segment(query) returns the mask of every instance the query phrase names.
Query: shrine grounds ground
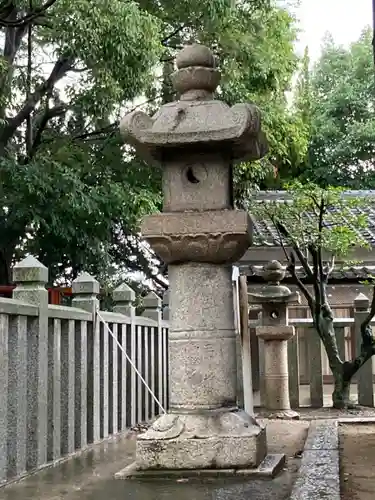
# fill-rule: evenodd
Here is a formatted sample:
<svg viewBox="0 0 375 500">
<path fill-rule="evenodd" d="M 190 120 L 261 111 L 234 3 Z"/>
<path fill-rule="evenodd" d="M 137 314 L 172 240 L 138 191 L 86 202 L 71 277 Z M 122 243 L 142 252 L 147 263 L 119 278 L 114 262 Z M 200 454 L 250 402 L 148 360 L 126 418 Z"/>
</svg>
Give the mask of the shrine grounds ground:
<svg viewBox="0 0 375 500">
<path fill-rule="evenodd" d="M 257 416 L 260 422 L 267 423 L 268 448 L 270 453 L 285 453 L 287 458 L 286 468 L 273 480 L 226 479 L 168 481 L 162 480 L 152 481 L 116 480 L 113 475 L 134 460 L 135 440 L 137 434 L 142 428 L 94 446 L 70 459 L 43 470 L 21 481 L 0 489 L 0 500 L 102 500 L 106 498 L 113 500 L 202 500 L 288 500 L 301 463 L 301 458 L 306 438 L 311 420 L 375 417 L 375 410 L 363 408 L 347 413 L 327 408 L 317 410 L 301 408 L 301 421 L 289 421 L 261 420 L 261 415 Z M 341 492 L 341 500 L 373 500 L 375 496 L 375 424 L 348 424 L 344 422 L 339 425 Z"/>
</svg>

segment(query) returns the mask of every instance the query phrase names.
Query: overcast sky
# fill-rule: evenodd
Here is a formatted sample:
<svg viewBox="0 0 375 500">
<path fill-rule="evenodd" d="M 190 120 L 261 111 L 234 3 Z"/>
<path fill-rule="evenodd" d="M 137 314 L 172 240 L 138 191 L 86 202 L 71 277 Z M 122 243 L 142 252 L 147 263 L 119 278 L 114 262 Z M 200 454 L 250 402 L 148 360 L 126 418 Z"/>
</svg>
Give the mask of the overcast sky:
<svg viewBox="0 0 375 500">
<path fill-rule="evenodd" d="M 346 45 L 358 38 L 363 28 L 367 25 L 372 25 L 372 4 L 371 0 L 357 0 L 353 1 L 345 0 L 301 0 L 301 4 L 297 11 L 297 15 L 300 20 L 302 31 L 298 45 L 298 52 L 303 51 L 305 46 L 308 45 L 311 59 L 316 60 L 319 56 L 321 43 L 322 39 L 327 31 L 331 32 L 336 42 L 342 44 Z"/>
</svg>

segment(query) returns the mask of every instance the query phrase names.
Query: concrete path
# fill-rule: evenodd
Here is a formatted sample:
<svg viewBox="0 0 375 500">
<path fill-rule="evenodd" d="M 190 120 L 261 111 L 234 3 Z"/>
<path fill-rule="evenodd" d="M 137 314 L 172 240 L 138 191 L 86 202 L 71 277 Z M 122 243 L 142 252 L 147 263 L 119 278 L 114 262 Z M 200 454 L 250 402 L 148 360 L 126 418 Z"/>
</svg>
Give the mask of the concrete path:
<svg viewBox="0 0 375 500">
<path fill-rule="evenodd" d="M 134 435 L 119 438 L 96 446 L 84 453 L 61 464 L 38 473 L 21 482 L 0 489 L 0 499 L 6 500 L 146 500 L 288 500 L 300 459 L 294 457 L 303 447 L 309 423 L 302 422 L 270 422 L 267 428 L 269 440 L 269 452 L 274 453 L 286 453 L 288 460 L 287 468 L 274 480 L 247 481 L 242 479 L 201 481 L 191 480 L 185 482 L 167 481 L 140 482 L 112 479 L 115 473 L 133 461 L 134 451 Z"/>
</svg>

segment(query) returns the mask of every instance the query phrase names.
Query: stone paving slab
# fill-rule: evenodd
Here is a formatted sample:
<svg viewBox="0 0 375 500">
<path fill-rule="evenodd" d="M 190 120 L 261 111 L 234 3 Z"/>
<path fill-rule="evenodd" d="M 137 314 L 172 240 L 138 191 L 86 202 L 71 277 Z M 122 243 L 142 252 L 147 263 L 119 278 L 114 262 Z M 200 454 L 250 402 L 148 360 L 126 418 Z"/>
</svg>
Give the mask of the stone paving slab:
<svg viewBox="0 0 375 500">
<path fill-rule="evenodd" d="M 297 479 L 293 488 L 290 500 L 340 500 L 340 485 L 339 462 L 338 435 L 338 425 L 337 421 L 320 420 L 311 423 L 303 452 L 303 456 Z"/>
<path fill-rule="evenodd" d="M 338 422 L 334 420 L 323 420 L 319 421 L 311 422 L 309 429 L 308 436 L 305 443 L 304 450 L 339 450 L 338 429 Z"/>
</svg>

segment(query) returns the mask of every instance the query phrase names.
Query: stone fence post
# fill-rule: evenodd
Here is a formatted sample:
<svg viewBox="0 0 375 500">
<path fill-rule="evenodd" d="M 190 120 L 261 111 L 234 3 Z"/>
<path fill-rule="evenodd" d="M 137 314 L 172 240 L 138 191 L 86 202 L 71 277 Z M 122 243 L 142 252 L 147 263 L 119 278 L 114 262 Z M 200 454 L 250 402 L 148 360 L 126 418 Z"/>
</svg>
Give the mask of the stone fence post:
<svg viewBox="0 0 375 500">
<path fill-rule="evenodd" d="M 98 297 L 100 290 L 100 286 L 98 281 L 88 273 L 83 272 L 73 281 L 72 286 L 73 297 L 72 306 L 83 309 L 92 314 L 92 324 L 88 323 L 87 338 L 87 360 L 88 366 L 87 389 L 87 434 L 88 442 L 96 442 L 100 440 L 100 322 L 96 314 L 99 307 L 99 302 Z"/>
<path fill-rule="evenodd" d="M 98 281 L 88 273 L 82 272 L 72 283 L 72 291 L 73 295 L 72 306 L 83 309 L 91 313 L 93 317 L 94 321 L 96 316 L 96 311 L 99 306 L 99 302 L 98 297 L 100 290 L 100 286 Z"/>
<path fill-rule="evenodd" d="M 294 327 L 288 325 L 288 304 L 298 299 L 299 295 L 291 292 L 287 287 L 280 285 L 280 281 L 285 277 L 285 270 L 278 261 L 273 261 L 264 267 L 263 278 L 267 281 L 267 285 L 258 293 L 249 294 L 255 302 L 262 305 L 262 326 L 256 328 L 257 336 L 264 341 L 264 393 L 265 408 L 274 417 L 288 419 L 300 418 L 298 414 L 290 408 L 289 388 L 288 359 L 288 340 L 294 336 Z"/>
<path fill-rule="evenodd" d="M 373 382 L 373 378 L 372 359 L 370 359 L 361 367 L 358 373 L 358 401 L 359 405 L 374 407 Z M 356 340 L 356 355 L 360 354 L 362 340 L 361 337 L 361 325 L 368 315 L 370 302 L 368 298 L 362 292 L 354 299 L 354 312 L 355 328 L 354 328 Z"/>
<path fill-rule="evenodd" d="M 27 374 L 28 393 L 27 400 L 27 428 L 29 429 L 26 453 L 26 461 L 27 469 L 32 469 L 47 463 L 47 450 L 48 416 L 47 412 L 48 386 L 48 293 L 46 289 L 46 284 L 48 280 L 48 269 L 34 257 L 28 256 L 13 267 L 13 281 L 17 284 L 13 294 L 13 299 L 39 306 L 39 317 L 32 321 L 28 333 L 29 347 L 28 351 Z"/>
<path fill-rule="evenodd" d="M 149 318 L 154 320 L 160 324 L 162 317 L 162 301 L 158 295 L 152 291 L 143 299 L 143 304 L 145 309 L 142 315 Z"/>
<path fill-rule="evenodd" d="M 123 283 L 113 291 L 113 299 L 115 304 L 113 308 L 114 312 L 123 314 L 132 318 L 134 318 L 135 314 L 135 308 L 133 304 L 136 297 L 135 292 L 125 283 Z"/>
</svg>

